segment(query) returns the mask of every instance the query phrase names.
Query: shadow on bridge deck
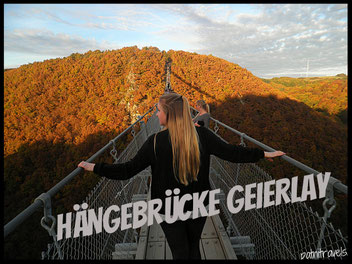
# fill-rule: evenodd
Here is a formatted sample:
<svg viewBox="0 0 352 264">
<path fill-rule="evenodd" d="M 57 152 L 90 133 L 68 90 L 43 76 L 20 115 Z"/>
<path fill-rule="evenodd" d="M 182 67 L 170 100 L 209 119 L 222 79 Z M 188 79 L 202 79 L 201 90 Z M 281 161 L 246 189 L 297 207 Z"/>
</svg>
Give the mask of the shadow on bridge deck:
<svg viewBox="0 0 352 264">
<path fill-rule="evenodd" d="M 207 218 L 201 237 L 201 240 L 199 245 L 202 259 L 237 259 L 235 252 L 232 248 L 230 240 L 218 215 L 215 215 Z M 159 224 L 156 223 L 151 226 L 145 226 L 141 229 L 139 241 L 136 253 L 135 259 L 172 259 L 171 251 L 165 237 L 163 230 Z"/>
<path fill-rule="evenodd" d="M 171 251 L 160 224 L 156 223 L 150 226 L 146 224 L 139 229 L 138 243 L 121 244 L 121 247 L 117 244 L 113 253 L 113 259 L 173 259 Z M 208 217 L 207 218 L 205 225 L 203 229 L 199 246 L 201 254 L 201 259 L 237 259 L 237 257 L 219 215 Z M 132 201 L 138 201 L 142 200 L 146 201 L 150 200 L 150 190 L 147 194 L 135 194 L 132 199 Z"/>
</svg>

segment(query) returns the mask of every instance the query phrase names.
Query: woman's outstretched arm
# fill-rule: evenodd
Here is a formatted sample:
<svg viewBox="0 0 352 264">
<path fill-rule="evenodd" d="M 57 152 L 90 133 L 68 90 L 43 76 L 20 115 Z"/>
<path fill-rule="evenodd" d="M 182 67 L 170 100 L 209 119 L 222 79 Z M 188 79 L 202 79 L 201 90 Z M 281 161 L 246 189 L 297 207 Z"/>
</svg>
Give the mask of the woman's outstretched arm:
<svg viewBox="0 0 352 264">
<path fill-rule="evenodd" d="M 206 146 L 204 147 L 208 148 L 210 154 L 212 154 L 222 159 L 236 163 L 249 163 L 256 162 L 263 158 L 270 160 L 268 161 L 273 161 L 272 158 L 278 157 L 286 154 L 282 151 L 268 152 L 264 151 L 258 148 L 253 148 L 245 147 L 237 145 L 234 145 L 227 143 L 221 138 L 209 129 L 202 129 L 203 133 L 202 133 L 205 137 Z"/>
<path fill-rule="evenodd" d="M 115 164 L 99 163 L 96 164 L 83 161 L 78 164 L 78 166 L 88 171 L 92 171 L 98 175 L 106 177 L 110 179 L 121 180 L 126 180 L 132 177 L 150 165 L 151 165 L 151 158 L 153 155 L 153 135 L 148 138 L 134 157 L 129 161 Z"/>
</svg>

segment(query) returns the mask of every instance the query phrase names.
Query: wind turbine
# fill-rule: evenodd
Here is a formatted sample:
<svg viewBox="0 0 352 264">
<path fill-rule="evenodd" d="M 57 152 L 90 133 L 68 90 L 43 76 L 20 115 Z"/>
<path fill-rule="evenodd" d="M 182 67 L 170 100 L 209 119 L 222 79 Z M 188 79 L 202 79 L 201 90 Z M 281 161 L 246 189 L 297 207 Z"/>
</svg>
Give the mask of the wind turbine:
<svg viewBox="0 0 352 264">
<path fill-rule="evenodd" d="M 306 77 L 308 77 L 309 67 L 309 58 L 307 61 L 307 68 L 306 73 Z"/>
</svg>

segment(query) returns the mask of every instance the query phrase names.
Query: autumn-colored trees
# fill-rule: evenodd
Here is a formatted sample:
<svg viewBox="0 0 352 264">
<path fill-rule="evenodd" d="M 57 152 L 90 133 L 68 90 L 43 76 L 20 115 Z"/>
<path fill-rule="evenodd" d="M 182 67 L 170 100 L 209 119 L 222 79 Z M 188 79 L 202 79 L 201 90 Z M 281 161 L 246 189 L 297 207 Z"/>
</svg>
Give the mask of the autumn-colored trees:
<svg viewBox="0 0 352 264">
<path fill-rule="evenodd" d="M 165 52 L 153 47 L 138 48 L 134 46 L 120 49 L 102 52 L 98 50 L 81 54 L 75 53 L 68 57 L 37 62 L 4 72 L 4 151 L 5 213 L 7 222 L 28 206 L 36 197 L 53 186 L 74 169 L 80 160 L 86 159 L 92 155 L 130 125 L 138 114 L 142 114 L 155 104 L 165 88 L 165 62 L 169 57 L 172 61 L 171 70 L 171 86 L 173 90 L 187 97 L 193 107 L 198 99 L 204 99 L 210 106 L 212 116 L 224 123 L 276 149 L 283 150 L 290 156 L 318 170 L 331 171 L 333 176 L 346 183 L 347 179 L 347 126 L 315 110 L 327 109 L 328 113 L 346 115 L 347 111 L 347 82 L 344 76 L 306 80 L 289 78 L 283 79 L 262 80 L 238 65 L 213 56 L 172 50 Z M 91 174 L 88 178 L 80 178 L 73 182 L 57 195 L 57 210 L 67 210 L 75 202 L 80 202 L 98 179 Z M 265 163 L 261 164 L 276 178 L 303 175 L 283 162 L 278 162 L 271 164 Z M 218 133 L 231 143 L 236 144 L 240 143 L 239 137 L 221 127 Z M 128 142 L 126 138 L 117 143 L 121 151 Z"/>
<path fill-rule="evenodd" d="M 344 122 L 344 119 L 339 116 L 343 111 L 347 110 L 347 76 L 343 74 L 340 74 L 334 77 L 321 77 L 299 78 L 290 78 L 286 77 L 276 78 L 264 81 L 283 92 L 288 96 L 293 99 L 303 102 L 312 108 L 316 110 L 332 116 L 332 117 L 337 116 Z"/>
</svg>

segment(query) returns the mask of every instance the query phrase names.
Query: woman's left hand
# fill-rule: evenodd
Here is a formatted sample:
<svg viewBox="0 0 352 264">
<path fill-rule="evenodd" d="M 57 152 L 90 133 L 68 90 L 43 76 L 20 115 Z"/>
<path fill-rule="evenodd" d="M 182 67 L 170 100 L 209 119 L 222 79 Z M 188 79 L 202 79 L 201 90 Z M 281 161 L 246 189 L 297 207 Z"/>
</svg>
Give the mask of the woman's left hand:
<svg viewBox="0 0 352 264">
<path fill-rule="evenodd" d="M 264 156 L 267 160 L 272 162 L 273 160 L 272 158 L 278 157 L 284 155 L 285 155 L 287 154 L 281 151 L 275 151 L 273 152 L 264 152 Z"/>
<path fill-rule="evenodd" d="M 94 163 L 90 163 L 83 161 L 79 163 L 78 166 L 79 167 L 80 167 L 88 171 L 93 171 L 94 169 L 95 164 Z"/>
</svg>

